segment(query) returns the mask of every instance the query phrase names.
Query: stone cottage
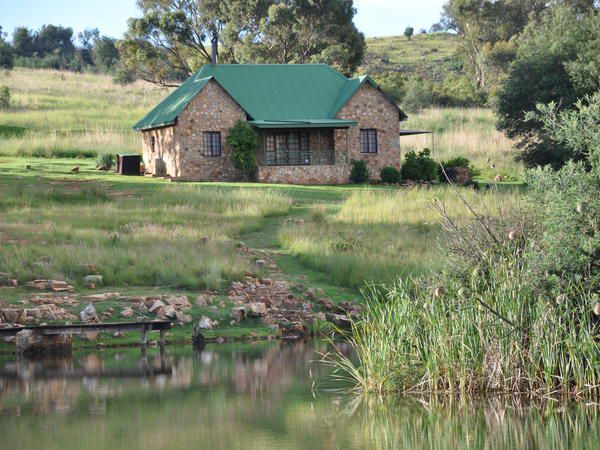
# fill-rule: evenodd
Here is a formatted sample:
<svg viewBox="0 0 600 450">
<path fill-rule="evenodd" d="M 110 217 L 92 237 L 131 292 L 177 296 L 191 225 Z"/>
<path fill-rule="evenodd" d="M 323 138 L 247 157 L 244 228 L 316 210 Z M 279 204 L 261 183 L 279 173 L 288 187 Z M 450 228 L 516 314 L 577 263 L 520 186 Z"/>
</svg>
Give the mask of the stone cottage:
<svg viewBox="0 0 600 450">
<path fill-rule="evenodd" d="M 226 141 L 230 129 L 240 120 L 246 121 L 256 129 L 260 139 L 260 147 L 257 151 L 258 168 L 257 179 L 262 182 L 306 184 L 339 184 L 349 182 L 351 160 L 365 159 L 371 178 L 379 178 L 380 170 L 386 166 L 400 167 L 400 122 L 408 117 L 387 97 L 370 77 L 364 76 L 350 79 L 328 66 L 319 64 L 277 65 L 221 65 L 207 64 L 159 104 L 133 127 L 142 133 L 144 160 L 147 172 L 181 179 L 205 181 L 237 181 L 242 176 L 233 165 Z"/>
</svg>

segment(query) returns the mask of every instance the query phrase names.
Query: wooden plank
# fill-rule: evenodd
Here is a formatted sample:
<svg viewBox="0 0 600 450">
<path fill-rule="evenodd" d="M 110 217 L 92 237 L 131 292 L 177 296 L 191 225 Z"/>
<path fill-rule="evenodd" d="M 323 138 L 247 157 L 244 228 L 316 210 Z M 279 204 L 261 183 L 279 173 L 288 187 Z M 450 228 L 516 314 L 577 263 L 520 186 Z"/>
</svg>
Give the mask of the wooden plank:
<svg viewBox="0 0 600 450">
<path fill-rule="evenodd" d="M 33 330 L 45 335 L 53 335 L 76 334 L 91 332 L 106 332 L 145 331 L 162 331 L 171 329 L 172 323 L 168 321 L 147 321 L 143 322 L 122 322 L 99 324 L 83 324 L 61 325 L 53 325 L 29 327 L 24 327 L 4 328 L 0 329 L 0 336 L 11 336 L 16 335 L 19 331 L 27 329 Z"/>
</svg>

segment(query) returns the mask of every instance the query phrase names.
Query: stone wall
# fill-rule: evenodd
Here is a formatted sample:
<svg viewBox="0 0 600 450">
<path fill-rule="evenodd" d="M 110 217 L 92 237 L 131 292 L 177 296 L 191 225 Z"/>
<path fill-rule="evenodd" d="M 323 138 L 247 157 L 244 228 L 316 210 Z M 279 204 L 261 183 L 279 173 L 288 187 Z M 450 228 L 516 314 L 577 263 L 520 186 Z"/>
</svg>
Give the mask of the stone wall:
<svg viewBox="0 0 600 450">
<path fill-rule="evenodd" d="M 350 168 L 348 164 L 343 163 L 334 165 L 292 166 L 259 166 L 258 175 L 258 181 L 265 183 L 278 183 L 301 184 L 313 185 L 326 184 L 343 184 L 348 182 Z"/>
<path fill-rule="evenodd" d="M 146 173 L 159 174 L 169 174 L 173 176 L 177 173 L 177 168 L 179 165 L 177 148 L 177 144 L 174 139 L 174 127 L 165 127 L 142 132 L 143 158 L 146 169 Z M 155 139 L 153 151 L 152 144 L 152 138 Z M 159 167 L 162 163 L 163 168 Z"/>
<path fill-rule="evenodd" d="M 370 179 L 380 179 L 380 172 L 383 167 L 388 166 L 399 168 L 401 156 L 399 134 L 400 129 L 398 109 L 380 91 L 366 82 L 340 111 L 336 117 L 343 119 L 350 119 L 358 122 L 358 126 L 352 127 L 348 130 L 348 156 L 350 160 L 364 159 L 368 165 Z M 371 129 L 377 129 L 378 150 L 377 154 L 361 154 L 360 149 L 360 129 Z M 335 135 L 336 149 L 345 149 L 345 130 L 337 130 Z"/>
<path fill-rule="evenodd" d="M 151 130 L 143 133 L 144 159 L 147 168 L 147 172 L 157 174 L 155 159 L 162 158 L 166 167 L 167 174 L 174 178 L 179 178 L 202 181 L 236 181 L 241 179 L 241 174 L 234 166 L 231 159 L 231 150 L 225 143 L 230 130 L 238 120 L 245 120 L 245 113 L 233 99 L 214 81 L 210 81 L 196 97 L 192 99 L 180 114 L 174 126 Z M 204 156 L 203 151 L 203 135 L 205 131 L 221 131 L 221 156 Z M 150 144 L 152 135 L 156 138 L 155 153 L 151 151 Z"/>
</svg>

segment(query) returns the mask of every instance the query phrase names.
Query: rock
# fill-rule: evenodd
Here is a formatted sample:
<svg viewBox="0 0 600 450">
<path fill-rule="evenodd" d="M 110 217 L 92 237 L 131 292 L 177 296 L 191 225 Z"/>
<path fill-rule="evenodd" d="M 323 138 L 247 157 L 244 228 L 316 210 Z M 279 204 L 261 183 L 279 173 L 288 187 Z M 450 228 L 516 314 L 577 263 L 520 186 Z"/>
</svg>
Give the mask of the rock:
<svg viewBox="0 0 600 450">
<path fill-rule="evenodd" d="M 130 307 L 128 307 L 121 311 L 120 315 L 125 318 L 131 318 L 134 316 L 134 312 L 132 308 Z"/>
<path fill-rule="evenodd" d="M 148 345 L 153 348 L 159 347 L 158 346 L 158 342 L 155 340 L 153 340 L 148 343 Z"/>
<path fill-rule="evenodd" d="M 171 305 L 168 305 L 164 307 L 162 311 L 162 317 L 170 319 L 175 319 L 176 317 L 176 312 L 175 308 Z"/>
<path fill-rule="evenodd" d="M 80 318 L 81 322 L 85 323 L 89 323 L 94 322 L 98 323 L 99 321 L 96 311 L 93 305 L 90 302 L 80 313 Z"/>
<path fill-rule="evenodd" d="M 209 304 L 209 300 L 207 295 L 203 294 L 199 294 L 195 302 L 197 306 L 202 307 L 206 306 Z"/>
<path fill-rule="evenodd" d="M 80 166 L 76 166 L 70 169 L 70 173 L 76 174 L 79 173 L 80 168 L 78 167 Z"/>
<path fill-rule="evenodd" d="M 187 296 L 183 295 L 181 296 L 171 296 L 165 299 L 165 303 L 172 306 L 176 308 L 191 308 L 191 304 Z"/>
<path fill-rule="evenodd" d="M 467 185 L 470 181 L 470 176 L 468 168 L 464 167 L 449 167 L 445 169 L 446 175 L 451 182 L 458 185 Z"/>
<path fill-rule="evenodd" d="M 152 305 L 149 309 L 149 312 L 157 314 L 156 311 L 160 308 L 164 308 L 165 304 L 160 300 L 155 300 Z"/>
<path fill-rule="evenodd" d="M 334 304 L 330 299 L 326 298 L 321 298 L 317 300 L 317 304 L 321 305 L 324 309 L 329 310 L 333 310 L 335 305 Z"/>
<path fill-rule="evenodd" d="M 503 182 L 504 180 L 504 179 L 503 175 L 499 174 L 497 174 L 494 179 L 495 182 Z"/>
<path fill-rule="evenodd" d="M 231 317 L 237 322 L 239 322 L 243 320 L 246 316 L 246 308 L 243 306 L 237 306 L 233 308 L 232 307 Z"/>
<path fill-rule="evenodd" d="M 310 288 L 306 290 L 305 294 L 308 298 L 312 299 L 316 299 L 316 295 L 314 290 Z"/>
<path fill-rule="evenodd" d="M 200 320 L 198 321 L 197 326 L 200 329 L 213 329 L 214 326 L 218 325 L 218 321 L 213 321 L 209 318 L 206 316 L 202 316 Z"/>
<path fill-rule="evenodd" d="M 249 309 L 249 315 L 252 316 L 257 317 L 261 317 L 267 314 L 267 307 L 265 303 L 250 303 L 246 305 Z"/>
<path fill-rule="evenodd" d="M 88 275 L 84 277 L 83 278 L 83 282 L 84 286 L 90 288 L 94 288 L 98 285 L 101 285 L 103 282 L 103 277 L 100 275 Z"/>
<path fill-rule="evenodd" d="M 184 323 L 188 323 L 192 321 L 193 320 L 191 316 L 184 313 L 180 311 L 176 311 L 175 313 L 176 319 L 180 322 Z"/>
<path fill-rule="evenodd" d="M 18 323 L 21 319 L 23 315 L 23 310 L 15 309 L 2 309 L 0 312 L 3 318 L 6 323 L 13 324 Z"/>
<path fill-rule="evenodd" d="M 81 297 L 82 300 L 87 301 L 95 302 L 96 301 L 103 301 L 115 298 L 120 298 L 120 293 L 116 292 L 107 292 L 105 293 L 93 294 Z"/>
<path fill-rule="evenodd" d="M 352 329 L 352 322 L 350 318 L 346 315 L 336 314 L 326 314 L 327 320 L 340 329 L 347 330 Z"/>
<path fill-rule="evenodd" d="M 266 261 L 263 259 L 258 259 L 260 260 L 256 260 L 255 263 L 258 267 L 264 267 L 266 265 Z"/>
<path fill-rule="evenodd" d="M 124 338 L 125 336 L 126 335 L 122 332 L 118 331 L 113 334 L 114 339 L 115 338 Z"/>
<path fill-rule="evenodd" d="M 81 333 L 77 336 L 79 337 L 83 340 L 92 341 L 97 341 L 99 337 L 100 333 L 96 332 L 83 332 L 85 333 Z"/>
</svg>

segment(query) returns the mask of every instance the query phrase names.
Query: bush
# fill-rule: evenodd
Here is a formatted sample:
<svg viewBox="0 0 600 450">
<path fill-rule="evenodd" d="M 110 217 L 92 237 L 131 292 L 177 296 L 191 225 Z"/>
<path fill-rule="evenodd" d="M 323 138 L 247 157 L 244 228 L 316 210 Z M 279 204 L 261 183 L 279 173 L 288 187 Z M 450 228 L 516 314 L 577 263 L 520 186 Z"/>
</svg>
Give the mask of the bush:
<svg viewBox="0 0 600 450">
<path fill-rule="evenodd" d="M 231 156 L 234 164 L 242 173 L 245 179 L 253 177 L 257 168 L 257 163 L 255 154 L 255 150 L 259 147 L 259 140 L 256 131 L 244 121 L 239 120 L 231 130 L 227 138 L 227 145 L 231 147 L 233 151 Z"/>
<path fill-rule="evenodd" d="M 399 170 L 392 166 L 388 166 L 381 169 L 380 175 L 382 182 L 387 183 L 397 183 L 401 180 L 401 175 Z"/>
<path fill-rule="evenodd" d="M 469 159 L 461 156 L 458 156 L 441 162 L 441 166 L 438 166 L 438 178 L 443 182 L 447 181 L 444 175 L 442 168 L 447 169 L 453 167 L 463 167 L 468 169 L 469 175 L 471 179 L 479 175 L 480 171 L 473 167 Z"/>
<path fill-rule="evenodd" d="M 351 163 L 352 167 L 350 176 L 350 180 L 354 183 L 363 183 L 368 181 L 368 172 L 366 164 L 364 160 L 352 160 Z"/>
<path fill-rule="evenodd" d="M 407 153 L 405 157 L 405 161 L 401 168 L 401 179 L 417 181 L 421 180 L 426 181 L 438 180 L 438 165 L 430 156 L 430 150 L 426 148 L 417 154 L 413 151 Z"/>
<path fill-rule="evenodd" d="M 114 155 L 111 153 L 101 153 L 97 155 L 96 163 L 98 167 L 104 167 L 107 169 L 111 169 L 114 165 Z"/>
<path fill-rule="evenodd" d="M 0 86 L 0 109 L 8 109 L 10 106 L 10 96 L 11 98 L 10 89 L 6 86 Z"/>
</svg>

